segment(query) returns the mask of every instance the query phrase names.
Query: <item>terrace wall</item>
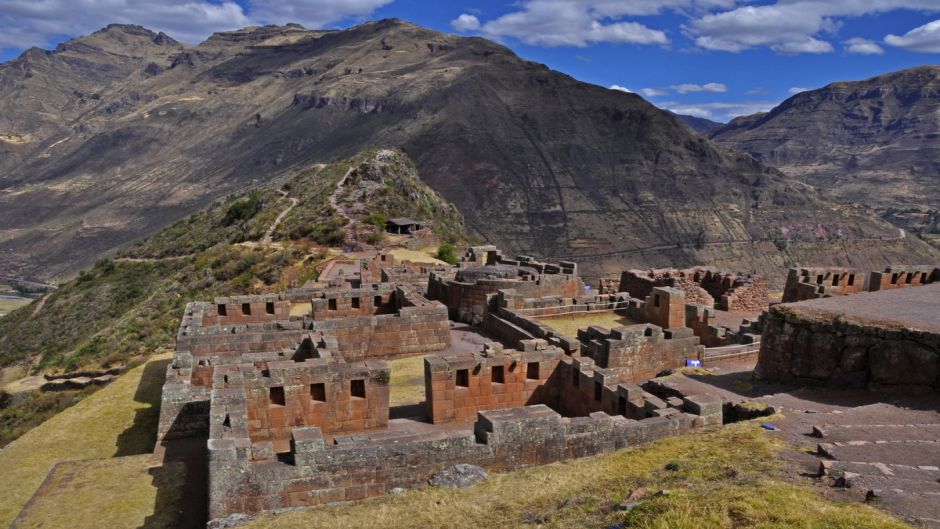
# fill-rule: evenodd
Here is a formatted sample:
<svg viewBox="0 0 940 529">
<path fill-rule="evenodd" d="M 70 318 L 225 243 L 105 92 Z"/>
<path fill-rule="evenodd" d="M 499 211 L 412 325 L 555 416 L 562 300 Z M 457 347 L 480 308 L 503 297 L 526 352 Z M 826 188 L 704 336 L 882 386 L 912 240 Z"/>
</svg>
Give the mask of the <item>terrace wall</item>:
<svg viewBox="0 0 940 529">
<path fill-rule="evenodd" d="M 786 303 L 831 296 L 846 295 L 860 292 L 865 290 L 865 275 L 854 268 L 830 267 L 818 267 L 814 268 L 789 268 L 782 301 Z"/>
</svg>

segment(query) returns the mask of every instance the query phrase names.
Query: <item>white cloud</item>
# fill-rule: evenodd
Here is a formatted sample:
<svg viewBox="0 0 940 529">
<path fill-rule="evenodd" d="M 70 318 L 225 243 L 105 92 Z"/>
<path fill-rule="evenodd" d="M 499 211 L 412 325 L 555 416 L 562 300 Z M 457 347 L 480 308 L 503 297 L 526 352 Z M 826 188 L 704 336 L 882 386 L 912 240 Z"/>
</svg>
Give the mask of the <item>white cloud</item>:
<svg viewBox="0 0 940 529">
<path fill-rule="evenodd" d="M 727 86 L 724 84 L 711 82 L 713 83 L 707 83 L 703 85 L 688 83 L 684 83 L 670 86 L 671 89 L 680 94 L 684 94 L 696 92 L 704 92 L 723 93 L 727 91 Z"/>
<path fill-rule="evenodd" d="M 469 28 L 466 24 L 474 24 L 468 18 L 461 22 L 463 15 L 451 22 L 452 26 L 464 30 L 473 29 L 490 38 L 499 39 L 507 37 L 515 38 L 527 44 L 550 47 L 559 46 L 583 47 L 597 43 L 628 43 L 646 45 L 665 45 L 670 42 L 665 32 L 633 21 L 621 20 L 625 16 L 651 15 L 659 12 L 666 6 L 679 4 L 691 6 L 697 3 L 693 0 L 668 0 L 661 2 L 650 0 L 588 0 L 576 2 L 565 0 L 528 0 L 521 2 L 520 9 L 482 23 L 476 18 L 477 28 Z"/>
<path fill-rule="evenodd" d="M 643 88 L 639 90 L 639 93 L 645 97 L 649 98 L 654 97 L 661 97 L 669 94 L 665 90 L 654 88 Z"/>
<path fill-rule="evenodd" d="M 624 92 L 629 93 L 633 93 L 633 91 L 625 87 L 615 84 L 609 87 L 611 90 L 615 90 Z"/>
<path fill-rule="evenodd" d="M 458 18 L 451 21 L 451 26 L 460 31 L 474 31 L 479 29 L 481 25 L 479 20 L 475 15 L 464 13 L 459 16 Z"/>
<path fill-rule="evenodd" d="M 725 102 L 697 103 L 683 103 L 672 101 L 657 103 L 659 107 L 664 108 L 678 114 L 688 115 L 724 122 L 739 116 L 768 111 L 777 105 L 777 102 L 763 101 Z"/>
<path fill-rule="evenodd" d="M 833 51 L 832 44 L 821 38 L 822 34 L 834 33 L 840 26 L 840 17 L 853 17 L 902 9 L 918 10 L 932 12 L 940 11 L 940 4 L 935 0 L 778 0 L 774 3 L 762 5 L 745 5 L 728 11 L 705 14 L 683 26 L 684 31 L 700 47 L 712 50 L 735 52 L 757 47 L 768 47 L 781 54 L 826 53 Z M 875 49 L 869 46 L 870 53 Z"/>
<path fill-rule="evenodd" d="M 927 53 L 940 53 L 940 20 L 936 20 L 921 26 L 913 29 L 901 36 L 890 34 L 885 37 L 885 43 L 897 47 L 912 51 Z"/>
<path fill-rule="evenodd" d="M 880 55 L 884 54 L 884 50 L 879 45 L 872 41 L 864 38 L 855 37 L 844 42 L 846 52 L 851 54 L 870 55 Z"/>
<path fill-rule="evenodd" d="M 24 48 L 32 46 L 48 47 L 63 35 L 76 36 L 87 34 L 112 23 L 138 24 L 155 31 L 163 31 L 175 38 L 190 43 L 200 42 L 214 32 L 236 29 L 250 25 L 295 22 L 311 27 L 321 27 L 352 17 L 365 16 L 393 0 L 248 0 L 246 9 L 232 0 L 166 0 L 159 2 L 144 0 L 0 0 L 0 48 Z"/>
<path fill-rule="evenodd" d="M 793 95 L 811 90 L 812 89 L 800 87 L 792 87 L 788 89 L 788 92 Z"/>
</svg>

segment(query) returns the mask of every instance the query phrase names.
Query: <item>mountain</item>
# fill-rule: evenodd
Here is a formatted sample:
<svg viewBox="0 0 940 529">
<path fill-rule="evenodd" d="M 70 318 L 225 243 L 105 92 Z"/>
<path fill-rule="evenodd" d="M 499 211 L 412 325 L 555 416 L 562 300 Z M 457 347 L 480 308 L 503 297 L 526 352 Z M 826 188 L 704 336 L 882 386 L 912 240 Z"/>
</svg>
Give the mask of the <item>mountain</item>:
<svg viewBox="0 0 940 529">
<path fill-rule="evenodd" d="M 769 112 L 739 118 L 710 132 L 711 138 L 727 146 L 744 151 L 790 175 L 814 186 L 828 197 L 865 204 L 878 210 L 881 215 L 907 230 L 940 235 L 940 65 L 929 65 L 886 74 L 861 81 L 834 83 L 819 89 L 800 93 L 788 99 Z"/>
<path fill-rule="evenodd" d="M 677 118 L 690 127 L 696 132 L 707 135 L 709 132 L 723 125 L 722 123 L 716 122 L 708 119 L 695 116 L 673 113 Z"/>
<path fill-rule="evenodd" d="M 339 31 L 309 31 L 297 25 L 254 27 L 216 34 L 197 46 L 184 45 L 140 27 L 115 25 L 66 43 L 49 53 L 34 49 L 0 67 L 0 164 L 0 275 L 46 279 L 68 277 L 89 264 L 229 194 L 284 181 L 315 164 L 344 158 L 368 148 L 399 148 L 413 160 L 422 180 L 458 208 L 472 234 L 509 252 L 578 260 L 589 275 L 611 273 L 627 267 L 705 263 L 776 274 L 788 263 L 882 265 L 887 261 L 936 261 L 938 252 L 915 238 L 901 238 L 895 228 L 863 209 L 827 201 L 810 188 L 744 154 L 716 145 L 639 96 L 584 83 L 536 63 L 524 61 L 505 47 L 483 39 L 446 35 L 398 20 L 382 20 Z"/>
</svg>

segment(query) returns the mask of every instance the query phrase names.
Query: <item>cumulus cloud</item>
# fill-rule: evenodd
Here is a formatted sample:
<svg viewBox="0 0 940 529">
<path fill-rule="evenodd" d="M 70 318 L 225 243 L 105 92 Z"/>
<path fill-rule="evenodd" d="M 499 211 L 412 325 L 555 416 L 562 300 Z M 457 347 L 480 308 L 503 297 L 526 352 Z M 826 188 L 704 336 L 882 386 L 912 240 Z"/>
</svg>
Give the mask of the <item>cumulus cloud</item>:
<svg viewBox="0 0 940 529">
<path fill-rule="evenodd" d="M 744 5 L 728 11 L 705 14 L 691 21 L 683 27 L 684 32 L 700 47 L 712 50 L 735 52 L 757 47 L 768 47 L 781 54 L 826 53 L 833 51 L 832 44 L 820 37 L 824 34 L 834 33 L 840 25 L 840 18 L 882 13 L 899 9 L 908 9 L 932 12 L 940 11 L 940 3 L 934 0 L 778 0 L 773 3 L 762 5 Z M 862 46 L 859 50 L 877 53 L 872 46 Z"/>
<path fill-rule="evenodd" d="M 76 36 L 98 30 L 110 23 L 138 24 L 156 31 L 163 31 L 175 38 L 190 43 L 198 42 L 215 32 L 262 24 L 296 22 L 311 27 L 321 27 L 352 17 L 365 16 L 393 0 L 248 0 L 244 7 L 232 0 L 167 0 L 160 2 L 145 0 L 45 0 L 38 1 L 0 0 L 0 48 L 24 48 L 32 46 L 48 47 L 63 35 Z"/>
<path fill-rule="evenodd" d="M 844 42 L 845 50 L 847 53 L 865 55 L 880 55 L 884 54 L 884 50 L 875 42 L 864 38 L 855 37 Z"/>
<path fill-rule="evenodd" d="M 655 88 L 643 88 L 639 90 L 639 93 L 645 97 L 661 97 L 669 94 L 664 90 Z"/>
<path fill-rule="evenodd" d="M 803 92 L 811 90 L 812 89 L 800 87 L 792 87 L 788 89 L 788 92 L 793 95 Z"/>
<path fill-rule="evenodd" d="M 481 25 L 479 19 L 474 14 L 463 13 L 458 18 L 451 21 L 451 26 L 455 28 L 456 30 L 465 32 L 468 31 L 474 31 L 479 29 Z"/>
<path fill-rule="evenodd" d="M 913 29 L 901 36 L 890 34 L 885 37 L 885 43 L 897 47 L 913 51 L 927 53 L 940 53 L 940 20 L 936 20 L 921 26 Z"/>
<path fill-rule="evenodd" d="M 695 103 L 683 103 L 672 101 L 668 101 L 656 104 L 660 107 L 678 114 L 688 115 L 722 122 L 726 122 L 736 117 L 761 112 L 767 112 L 778 104 L 777 102 L 763 101 L 725 102 Z"/>
<path fill-rule="evenodd" d="M 712 82 L 702 85 L 690 83 L 684 83 L 676 85 L 673 85 L 669 88 L 680 94 L 684 94 L 696 92 L 704 92 L 723 93 L 727 91 L 727 87 L 725 84 Z"/>
<path fill-rule="evenodd" d="M 615 90 L 624 92 L 629 93 L 633 93 L 633 91 L 625 87 L 615 84 L 609 87 L 611 90 Z"/>
</svg>

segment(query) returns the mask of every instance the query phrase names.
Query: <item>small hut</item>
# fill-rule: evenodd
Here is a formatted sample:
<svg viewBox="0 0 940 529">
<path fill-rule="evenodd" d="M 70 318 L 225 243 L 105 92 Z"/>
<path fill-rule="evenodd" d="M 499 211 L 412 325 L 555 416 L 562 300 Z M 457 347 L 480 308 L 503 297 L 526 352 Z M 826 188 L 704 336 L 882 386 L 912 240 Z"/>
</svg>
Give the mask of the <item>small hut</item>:
<svg viewBox="0 0 940 529">
<path fill-rule="evenodd" d="M 386 231 L 395 234 L 410 234 L 419 230 L 425 226 L 425 223 L 409 218 L 401 217 L 399 218 L 393 218 L 388 220 L 386 224 Z"/>
</svg>

